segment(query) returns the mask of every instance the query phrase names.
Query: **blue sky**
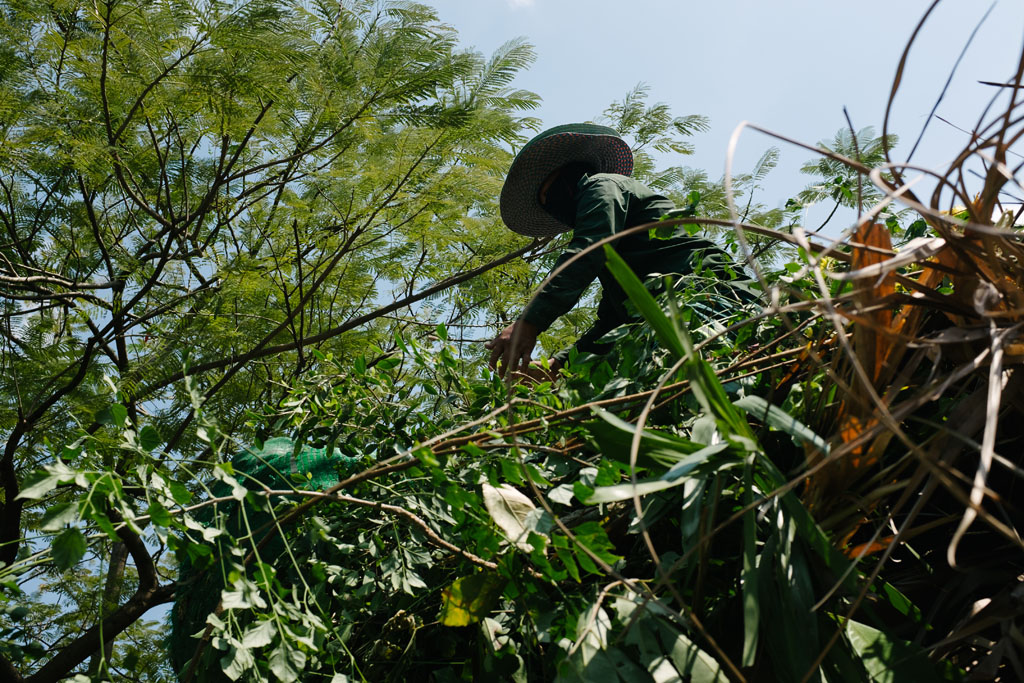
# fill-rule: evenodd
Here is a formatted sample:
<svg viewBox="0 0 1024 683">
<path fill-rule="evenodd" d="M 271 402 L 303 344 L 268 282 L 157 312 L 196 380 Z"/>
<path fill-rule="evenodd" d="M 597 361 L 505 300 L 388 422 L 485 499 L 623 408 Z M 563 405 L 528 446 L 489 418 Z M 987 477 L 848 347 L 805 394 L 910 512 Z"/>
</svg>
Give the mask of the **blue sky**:
<svg viewBox="0 0 1024 683">
<path fill-rule="evenodd" d="M 633 0 L 424 0 L 460 33 L 463 44 L 489 54 L 506 40 L 523 35 L 537 48 L 537 63 L 518 79 L 517 85 L 540 94 L 544 102 L 537 114 L 547 126 L 592 118 L 642 80 L 650 87 L 650 101 L 666 101 L 677 115 L 698 113 L 711 117 L 712 130 L 695 138 L 696 155 L 666 161 L 701 168 L 717 179 L 723 172 L 729 136 L 740 121 L 748 120 L 809 143 L 831 138 L 845 123 L 842 109 L 845 104 L 856 128 L 871 125 L 880 131 L 886 102 L 903 47 L 931 0 L 862 0 L 853 3 L 830 0 L 704 0 Z M 970 35 L 991 4 L 986 0 L 944 0 L 930 17 L 912 51 L 895 105 L 890 129 L 903 138 L 899 150 L 907 154 Z M 1024 36 L 1024 2 L 1000 0 L 978 32 L 937 113 L 959 127 L 969 130 L 996 89 L 978 84 L 977 80 L 1006 81 L 1012 76 Z M 771 143 L 781 147 L 781 162 L 760 199 L 773 207 L 807 183 L 796 171 L 811 155 L 749 131 L 744 133 L 734 168 L 745 171 Z M 966 135 L 935 119 L 913 161 L 942 169 L 966 141 Z"/>
</svg>

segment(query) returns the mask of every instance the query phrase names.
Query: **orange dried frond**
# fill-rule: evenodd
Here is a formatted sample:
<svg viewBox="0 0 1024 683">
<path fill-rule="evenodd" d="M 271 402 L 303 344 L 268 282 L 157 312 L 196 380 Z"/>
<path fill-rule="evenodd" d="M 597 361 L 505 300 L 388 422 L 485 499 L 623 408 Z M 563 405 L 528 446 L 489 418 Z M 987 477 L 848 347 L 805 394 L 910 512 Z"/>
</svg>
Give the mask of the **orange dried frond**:
<svg viewBox="0 0 1024 683">
<path fill-rule="evenodd" d="M 850 559 L 854 559 L 886 550 L 893 541 L 895 537 L 888 537 L 871 543 L 862 544 L 843 550 L 844 554 Z"/>
<path fill-rule="evenodd" d="M 857 324 L 854 329 L 854 348 L 858 358 L 871 380 L 877 382 L 880 378 L 886 363 L 893 336 L 893 313 L 891 309 L 881 308 L 862 315 L 866 324 Z M 891 257 L 892 245 L 888 228 L 882 224 L 861 223 L 854 235 L 854 244 L 852 248 L 852 269 L 856 271 L 874 265 L 882 263 Z M 887 273 L 881 277 L 872 276 L 855 280 L 855 300 L 861 310 L 867 309 L 896 292 L 896 278 L 894 273 Z"/>
</svg>

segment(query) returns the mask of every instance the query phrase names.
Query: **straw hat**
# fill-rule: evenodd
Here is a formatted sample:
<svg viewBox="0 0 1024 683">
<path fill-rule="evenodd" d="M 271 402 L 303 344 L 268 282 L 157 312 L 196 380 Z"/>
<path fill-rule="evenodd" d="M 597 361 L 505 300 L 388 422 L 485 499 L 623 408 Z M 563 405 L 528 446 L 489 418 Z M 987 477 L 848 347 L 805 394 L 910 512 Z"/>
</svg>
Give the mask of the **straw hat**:
<svg viewBox="0 0 1024 683">
<path fill-rule="evenodd" d="M 537 237 L 555 235 L 572 229 L 548 213 L 538 202 L 538 194 L 541 184 L 557 168 L 572 162 L 584 162 L 593 165 L 597 172 L 631 175 L 633 167 L 633 157 L 629 146 L 612 128 L 594 124 L 578 123 L 557 126 L 540 133 L 526 144 L 513 161 L 500 195 L 500 211 L 503 222 L 513 231 L 524 235 Z"/>
</svg>

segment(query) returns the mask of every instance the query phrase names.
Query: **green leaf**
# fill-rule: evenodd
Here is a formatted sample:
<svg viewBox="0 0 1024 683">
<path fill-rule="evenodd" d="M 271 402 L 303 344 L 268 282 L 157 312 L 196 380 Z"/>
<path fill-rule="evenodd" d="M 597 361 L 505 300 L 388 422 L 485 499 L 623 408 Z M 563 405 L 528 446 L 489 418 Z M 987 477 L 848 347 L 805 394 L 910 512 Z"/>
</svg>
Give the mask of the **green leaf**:
<svg viewBox="0 0 1024 683">
<path fill-rule="evenodd" d="M 636 426 L 601 408 L 595 408 L 594 413 L 600 420 L 587 423 L 586 428 L 592 434 L 605 457 L 628 465 L 631 445 Z M 669 467 L 679 462 L 687 455 L 700 451 L 705 446 L 680 437 L 652 430 L 645 429 L 642 435 L 638 455 L 637 464 L 645 467 L 654 466 Z"/>
<path fill-rule="evenodd" d="M 609 539 L 603 527 L 597 522 L 584 522 L 573 529 L 576 543 L 587 548 L 596 556 L 606 563 L 612 566 L 623 557 L 614 553 L 614 546 Z M 602 573 L 594 567 L 592 560 L 582 549 L 578 549 L 576 554 L 581 566 L 595 573 Z"/>
<path fill-rule="evenodd" d="M 29 614 L 31 610 L 27 605 L 8 604 L 3 609 L 3 613 L 5 614 L 14 621 L 19 621 Z"/>
<path fill-rule="evenodd" d="M 274 619 L 266 619 L 247 629 L 241 640 L 242 647 L 247 648 L 258 648 L 267 646 L 271 643 L 276 632 L 275 623 Z"/>
<path fill-rule="evenodd" d="M 578 583 L 580 582 L 580 573 L 577 564 L 573 558 L 572 552 L 567 548 L 554 543 L 554 548 L 557 556 L 562 562 L 571 577 Z M 564 536 L 557 537 L 565 540 Z"/>
<path fill-rule="evenodd" d="M 754 500 L 754 492 L 752 471 L 753 463 L 748 461 L 744 474 L 744 502 L 749 509 L 743 514 L 743 564 L 741 576 L 742 597 L 744 616 L 744 639 L 742 657 L 742 667 L 754 666 L 759 638 L 759 630 L 761 617 L 758 591 L 759 571 L 757 564 L 757 509 L 752 504 Z"/>
<path fill-rule="evenodd" d="M 763 642 L 762 650 L 767 653 L 779 678 L 783 680 L 799 680 L 812 668 L 817 653 L 831 634 L 823 626 L 823 620 L 811 610 L 815 602 L 814 581 L 817 577 L 812 572 L 812 565 L 806 560 L 806 546 L 795 522 L 783 505 L 771 504 L 767 510 L 765 520 L 769 533 L 758 561 L 760 574 L 758 580 L 760 609 L 778 623 L 786 624 L 786 629 L 764 628 L 758 636 Z M 807 680 L 820 680 L 820 675 L 816 674 Z"/>
<path fill-rule="evenodd" d="M 922 237 L 928 234 L 929 231 L 927 223 L 922 219 L 918 219 L 913 222 L 907 229 L 904 236 L 907 240 Z"/>
<path fill-rule="evenodd" d="M 446 626 L 465 626 L 479 621 L 492 612 L 508 580 L 496 572 L 481 572 L 458 579 L 442 591 L 442 606 L 440 618 L 441 623 Z"/>
<path fill-rule="evenodd" d="M 164 506 L 157 501 L 152 501 L 147 509 L 147 513 L 154 524 L 161 527 L 170 527 L 173 523 L 173 517 Z"/>
<path fill-rule="evenodd" d="M 39 499 L 43 497 L 59 485 L 75 481 L 79 473 L 59 460 L 53 464 L 45 466 L 43 470 L 34 472 L 27 476 L 17 497 L 21 499 Z"/>
<path fill-rule="evenodd" d="M 900 591 L 889 583 L 883 581 L 879 581 L 879 587 L 891 606 L 902 614 L 909 617 L 916 623 L 921 623 L 923 619 L 923 615 L 919 608 L 906 596 Z"/>
<path fill-rule="evenodd" d="M 648 234 L 651 239 L 665 240 L 672 239 L 676 233 L 676 226 L 672 224 L 659 224 L 649 229 Z"/>
<path fill-rule="evenodd" d="M 561 484 L 547 492 L 548 499 L 552 502 L 567 506 L 572 506 L 573 489 L 571 485 L 567 484 Z"/>
<path fill-rule="evenodd" d="M 764 422 L 774 428 L 789 434 L 799 440 L 810 444 L 828 456 L 829 450 L 829 444 L 823 438 L 781 409 L 769 403 L 764 399 L 758 396 L 746 396 L 736 400 L 733 404 L 755 418 Z"/>
<path fill-rule="evenodd" d="M 163 441 L 158 432 L 154 427 L 147 425 L 142 428 L 139 433 L 139 442 L 143 449 L 148 451 L 152 451 L 158 447 Z"/>
<path fill-rule="evenodd" d="M 116 426 L 120 429 L 124 429 L 126 422 L 128 413 L 126 407 L 119 403 L 114 403 L 99 412 L 96 417 L 96 421 L 102 424 L 112 425 Z"/>
<path fill-rule="evenodd" d="M 255 660 L 252 653 L 248 648 L 231 645 L 228 649 L 227 653 L 220 658 L 220 663 L 223 673 L 232 681 L 238 680 L 247 671 L 251 669 L 255 666 Z"/>
<path fill-rule="evenodd" d="M 728 436 L 738 437 L 747 443 L 748 450 L 756 450 L 756 441 L 748 423 L 732 404 L 710 364 L 701 359 L 695 359 L 691 362 L 687 363 L 685 367 L 692 391 L 704 410 L 716 416 L 729 430 Z"/>
<path fill-rule="evenodd" d="M 191 499 L 193 495 L 184 485 L 179 482 L 171 480 L 168 483 L 169 490 L 174 501 L 179 505 L 186 505 Z"/>
<path fill-rule="evenodd" d="M 299 679 L 299 672 L 304 669 L 306 656 L 304 652 L 283 642 L 272 651 L 268 661 L 270 671 L 283 683 L 292 683 Z"/>
<path fill-rule="evenodd" d="M 675 327 L 640 280 L 611 246 L 606 244 L 604 248 L 607 259 L 607 267 L 636 307 L 640 314 L 651 326 L 662 345 L 672 353 L 676 360 L 686 355 L 685 346 L 680 333 Z"/>
<path fill-rule="evenodd" d="M 429 467 L 439 467 L 441 463 L 430 447 L 426 446 L 422 446 L 414 450 L 413 454 L 420 462 Z"/>
<path fill-rule="evenodd" d="M 55 538 L 52 545 L 52 556 L 57 567 L 64 570 L 69 569 L 79 562 L 85 554 L 87 547 L 86 539 L 79 529 L 72 527 L 64 531 Z"/>
<path fill-rule="evenodd" d="M 850 619 L 846 624 L 846 632 L 854 649 L 860 656 L 872 683 L 904 683 L 914 681 L 946 681 L 960 679 L 940 674 L 924 649 L 909 642 L 889 636 L 883 632 Z"/>
<path fill-rule="evenodd" d="M 684 484 L 692 472 L 703 465 L 711 465 L 714 470 L 720 470 L 728 466 L 735 466 L 739 461 L 728 463 L 708 462 L 711 457 L 727 449 L 730 444 L 721 443 L 708 446 L 684 458 L 659 478 L 639 481 L 635 487 L 631 482 L 596 488 L 583 502 L 587 504 L 597 504 L 632 499 L 634 495 L 642 496 Z"/>
<path fill-rule="evenodd" d="M 260 609 L 267 608 L 267 603 L 260 594 L 256 584 L 244 577 L 239 577 L 233 584 L 233 590 L 223 589 L 221 595 L 221 601 L 224 609 L 245 609 L 253 607 Z"/>
<path fill-rule="evenodd" d="M 674 665 L 685 680 L 691 683 L 725 683 L 730 680 L 715 658 L 702 650 L 685 635 L 681 633 L 676 633 L 674 639 L 664 643 L 670 648 L 669 652 Z M 673 636 L 662 634 L 663 643 Z"/>
<path fill-rule="evenodd" d="M 57 504 L 47 509 L 40 521 L 40 528 L 44 531 L 50 532 L 60 530 L 69 524 L 73 524 L 79 517 L 78 513 L 79 507 L 78 503 L 67 502 Z"/>
</svg>

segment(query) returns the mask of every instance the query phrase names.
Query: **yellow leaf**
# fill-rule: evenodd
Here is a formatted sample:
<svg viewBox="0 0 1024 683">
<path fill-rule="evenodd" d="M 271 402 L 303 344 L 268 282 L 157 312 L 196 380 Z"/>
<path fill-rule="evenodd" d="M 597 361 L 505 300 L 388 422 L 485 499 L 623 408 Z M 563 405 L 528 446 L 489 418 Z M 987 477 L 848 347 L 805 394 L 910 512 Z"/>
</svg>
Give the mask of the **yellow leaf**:
<svg viewBox="0 0 1024 683">
<path fill-rule="evenodd" d="M 465 626 L 479 621 L 490 613 L 507 583 L 507 579 L 494 572 L 483 572 L 460 578 L 442 592 L 443 601 L 440 620 L 444 626 Z"/>
</svg>

